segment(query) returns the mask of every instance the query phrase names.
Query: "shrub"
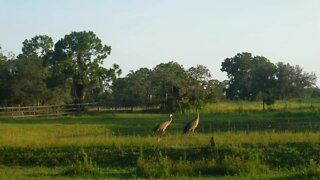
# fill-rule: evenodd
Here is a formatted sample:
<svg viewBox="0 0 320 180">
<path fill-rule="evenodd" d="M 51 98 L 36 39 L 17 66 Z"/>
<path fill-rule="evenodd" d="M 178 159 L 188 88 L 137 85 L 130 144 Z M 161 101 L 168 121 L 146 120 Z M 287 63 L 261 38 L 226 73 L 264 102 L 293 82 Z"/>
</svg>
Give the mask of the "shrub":
<svg viewBox="0 0 320 180">
<path fill-rule="evenodd" d="M 320 178 L 320 166 L 315 160 L 311 159 L 310 162 L 309 166 L 302 169 L 303 170 L 299 172 L 299 173 L 294 176 L 294 178 L 301 179 L 311 180 L 315 180 Z"/>
<path fill-rule="evenodd" d="M 150 178 L 164 178 L 169 177 L 171 173 L 170 173 L 172 162 L 171 160 L 166 157 L 165 157 L 159 156 L 161 157 L 153 157 L 147 160 L 142 158 L 139 158 L 137 162 L 136 172 L 137 176 L 141 177 Z"/>
<path fill-rule="evenodd" d="M 211 176 L 234 175 L 249 175 L 258 176 L 262 173 L 267 173 L 269 170 L 267 166 L 261 164 L 260 160 L 257 156 L 254 160 L 245 160 L 239 156 L 231 157 L 226 156 L 223 160 L 218 163 L 214 160 L 209 160 L 203 159 L 192 162 L 180 159 L 179 161 L 175 163 L 166 157 L 153 157 L 147 160 L 139 158 L 137 162 L 137 176 L 147 178 L 162 178 L 174 176 L 188 176 L 186 177 L 194 176 Z"/>
<path fill-rule="evenodd" d="M 178 176 L 193 176 L 194 174 L 192 166 L 191 167 L 190 163 L 185 163 L 187 162 L 180 159 L 176 164 L 174 170 L 172 171 L 173 173 L 174 174 Z"/>
<path fill-rule="evenodd" d="M 202 176 L 212 175 L 214 174 L 213 170 L 215 166 L 215 161 L 213 160 L 207 160 L 203 159 L 201 160 L 197 160 L 193 162 L 185 161 L 180 160 L 180 161 L 172 166 L 172 174 L 176 176 Z"/>
<path fill-rule="evenodd" d="M 232 175 L 239 174 L 244 163 L 244 159 L 243 161 L 239 156 L 233 157 L 232 158 L 227 156 L 222 162 L 221 164 L 222 168 L 220 169 L 224 169 L 225 173 L 229 175 Z"/>
<path fill-rule="evenodd" d="M 88 156 L 82 148 L 79 156 L 81 156 L 77 158 L 79 159 L 75 161 L 76 162 L 72 164 L 71 167 L 62 173 L 63 175 L 80 176 L 93 175 L 97 175 L 99 172 L 97 167 L 92 161 L 90 157 L 88 157 Z"/>
<path fill-rule="evenodd" d="M 250 174 L 252 175 L 269 172 L 269 168 L 265 165 L 261 163 L 260 158 L 257 156 L 252 159 L 248 160 L 246 160 L 243 158 L 239 156 L 231 157 L 226 156 L 222 162 L 216 167 L 220 172 L 222 174 L 224 173 L 228 175 L 246 175 Z"/>
</svg>

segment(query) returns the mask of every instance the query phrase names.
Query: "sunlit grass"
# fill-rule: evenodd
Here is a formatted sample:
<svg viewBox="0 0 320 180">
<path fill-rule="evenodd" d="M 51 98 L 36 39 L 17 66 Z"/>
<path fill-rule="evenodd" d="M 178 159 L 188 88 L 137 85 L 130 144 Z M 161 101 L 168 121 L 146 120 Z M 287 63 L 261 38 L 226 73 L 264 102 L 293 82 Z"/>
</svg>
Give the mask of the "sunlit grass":
<svg viewBox="0 0 320 180">
<path fill-rule="evenodd" d="M 217 149 L 213 153 L 227 153 L 231 150 L 231 155 L 244 155 L 253 156 L 258 153 L 269 163 L 271 172 L 266 174 L 255 173 L 243 176 L 238 175 L 232 176 L 217 176 L 207 177 L 207 179 L 256 179 L 281 178 L 288 177 L 294 179 L 298 177 L 304 177 L 304 171 L 296 170 L 273 169 L 273 165 L 286 159 L 285 154 L 290 153 L 292 161 L 287 162 L 288 167 L 300 167 L 302 163 L 316 158 L 316 152 L 320 142 L 319 121 L 319 113 L 317 109 L 301 108 L 289 110 L 270 111 L 250 110 L 259 107 L 259 103 L 244 103 L 245 111 L 234 104 L 221 103 L 221 111 L 213 103 L 209 106 L 212 110 L 201 109 L 200 120 L 195 136 L 182 134 L 183 125 L 194 117 L 195 113 L 191 110 L 185 114 L 175 113 L 173 122 L 164 135 L 158 140 L 158 136 L 152 134 L 151 130 L 154 125 L 168 119 L 168 114 L 120 113 L 92 113 L 60 117 L 49 117 L 18 119 L 0 119 L 0 147 L 3 153 L 2 160 L 7 166 L 0 166 L 0 177 L 7 179 L 26 179 L 25 177 L 32 179 L 82 179 L 117 178 L 121 179 L 136 178 L 134 159 L 144 154 L 147 158 L 157 155 L 161 152 L 171 157 L 173 162 L 178 163 L 177 159 L 185 157 L 183 153 L 195 155 L 193 150 L 199 150 L 200 154 L 210 149 L 210 139 L 213 134 Z M 73 162 L 78 157 L 73 157 L 82 147 L 98 165 L 100 175 L 85 177 L 72 177 L 63 175 L 67 167 L 55 167 L 52 169 L 43 167 L 9 167 L 9 165 L 29 165 L 40 166 L 44 165 L 63 166 Z M 124 166 L 130 160 L 132 166 L 116 169 L 112 169 L 114 165 L 108 164 L 113 161 L 122 158 L 126 161 L 118 164 Z M 184 165 L 195 163 L 207 157 L 205 153 L 200 155 L 197 160 L 188 159 Z M 193 177 L 170 177 L 170 179 L 203 179 L 197 176 Z M 311 149 L 307 154 L 303 153 L 305 144 Z M 313 168 L 304 170 L 313 176 Z M 223 108 L 232 108 L 228 112 Z M 265 128 L 270 124 L 272 128 Z M 63 162 L 61 158 L 69 160 Z M 300 155 L 305 158 L 300 160 Z M 319 174 L 317 169 L 315 175 Z"/>
<path fill-rule="evenodd" d="M 261 111 L 263 110 L 263 106 L 262 102 L 256 102 L 240 101 L 237 101 L 233 102 L 228 102 L 210 103 L 205 105 L 201 111 L 211 113 L 216 112 L 224 112 L 245 111 Z M 265 109 L 280 110 L 284 110 L 284 109 L 288 110 L 293 109 L 318 109 L 320 108 L 320 104 L 318 99 L 293 99 L 295 100 L 281 101 L 276 101 L 273 105 L 269 106 L 265 105 Z"/>
<path fill-rule="evenodd" d="M 115 134 L 102 125 L 0 125 L 0 146 L 13 147 L 49 147 L 72 146 L 153 146 L 168 147 L 181 148 L 197 146 L 208 146 L 211 135 L 210 133 L 199 133 L 194 136 L 177 133 L 166 133 L 160 140 L 160 142 L 157 141 L 157 136 L 153 136 L 152 134 L 143 136 L 138 135 L 134 136 L 119 136 Z M 259 143 L 263 144 L 274 143 L 305 142 L 318 143 L 320 138 L 320 132 L 268 132 L 269 131 L 261 132 L 222 132 L 214 134 L 215 140 L 218 145 L 229 144 Z"/>
<path fill-rule="evenodd" d="M 61 175 L 61 171 L 62 173 L 66 167 L 32 167 L 10 166 L 11 167 L 5 166 L 0 166 L 0 177 L 3 179 L 20 179 L 33 180 L 37 179 L 42 180 L 49 180 L 53 179 L 64 180 L 78 179 L 76 180 L 97 179 L 142 179 L 140 178 L 136 178 L 135 172 L 135 168 L 123 168 L 119 169 L 115 168 L 100 168 L 101 174 L 100 176 L 87 176 L 83 177 L 79 176 L 65 176 Z M 215 180 L 233 180 L 264 179 L 290 179 L 294 180 L 302 177 L 295 175 L 304 172 L 297 170 L 299 172 L 283 171 L 273 171 L 268 174 L 259 174 L 259 176 L 255 175 L 239 176 L 221 176 L 199 177 L 189 177 L 185 176 L 171 177 L 168 179 L 188 179 L 192 180 L 196 179 L 203 180 L 205 179 L 210 180 L 214 179 Z"/>
<path fill-rule="evenodd" d="M 100 174 L 98 175 L 80 176 L 66 176 L 62 174 L 67 167 L 32 167 L 10 166 L 11 167 L 4 166 L 0 166 L 0 179 L 13 180 L 19 179 L 28 180 L 33 180 L 37 179 L 42 180 L 49 180 L 53 179 L 62 180 L 76 179 L 76 180 L 99 179 L 125 179 L 132 178 L 134 177 L 135 169 L 133 168 L 100 168 Z"/>
</svg>

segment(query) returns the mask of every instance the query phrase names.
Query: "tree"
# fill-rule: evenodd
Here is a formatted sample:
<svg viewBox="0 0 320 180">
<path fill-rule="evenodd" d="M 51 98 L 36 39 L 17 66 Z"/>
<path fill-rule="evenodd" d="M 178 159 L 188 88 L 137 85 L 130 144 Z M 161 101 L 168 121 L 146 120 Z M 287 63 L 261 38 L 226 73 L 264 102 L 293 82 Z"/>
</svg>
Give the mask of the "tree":
<svg viewBox="0 0 320 180">
<path fill-rule="evenodd" d="M 188 78 L 183 66 L 175 62 L 172 61 L 168 63 L 162 63 L 158 65 L 153 69 L 152 76 L 152 87 L 155 88 L 154 100 L 159 103 L 163 111 L 169 111 L 173 112 L 178 109 L 182 110 L 182 104 L 183 100 L 187 95 L 187 84 Z"/>
<path fill-rule="evenodd" d="M 152 93 L 153 95 L 151 84 L 151 70 L 147 68 L 140 68 L 140 69 L 134 72 L 130 72 L 127 77 L 130 83 L 129 91 L 130 95 L 134 97 L 135 104 L 139 106 L 147 106 L 152 105 Z"/>
<path fill-rule="evenodd" d="M 5 61 L 6 59 L 7 61 L 7 57 L 3 54 L 1 45 L 0 47 L 0 65 L 2 65 Z"/>
<path fill-rule="evenodd" d="M 132 96 L 130 96 L 129 89 L 129 82 L 127 78 L 119 78 L 114 81 L 113 82 L 111 87 L 112 91 L 113 99 L 113 105 L 117 107 L 133 107 L 134 105 L 134 101 L 132 100 Z"/>
<path fill-rule="evenodd" d="M 315 85 L 317 78 L 315 74 L 316 73 L 309 73 L 304 71 L 300 66 L 296 65 L 294 68 L 295 71 L 294 75 L 293 84 L 295 88 L 294 89 L 294 96 L 299 98 L 303 98 L 306 96 L 308 88 L 309 88 Z"/>
<path fill-rule="evenodd" d="M 53 41 L 51 37 L 44 35 L 37 35 L 30 39 L 23 41 L 22 53 L 18 55 L 17 59 L 14 64 L 16 71 L 14 75 L 14 83 L 12 86 L 12 93 L 14 93 L 14 98 L 13 102 L 20 104 L 62 104 L 66 102 L 70 102 L 69 90 L 61 85 L 57 86 L 51 86 L 50 79 L 57 78 L 51 76 L 52 74 L 48 66 L 47 62 L 52 58 L 53 48 Z"/>
<path fill-rule="evenodd" d="M 79 102 L 83 102 L 85 98 L 88 91 L 93 91 L 97 89 L 103 90 L 102 86 L 104 81 L 109 80 L 110 77 L 115 77 L 117 72 L 118 74 L 122 73 L 117 65 L 110 69 L 107 69 L 101 66 L 103 62 L 111 52 L 111 46 L 103 45 L 100 39 L 91 31 L 83 31 L 81 32 L 73 32 L 67 35 L 56 43 L 54 49 L 53 58 L 49 60 L 49 64 L 54 74 L 53 76 L 60 76 L 56 74 L 63 74 L 60 81 L 71 81 L 74 95 L 75 101 Z"/>
<path fill-rule="evenodd" d="M 20 54 L 16 59 L 13 55 L 11 58 L 5 57 L 1 52 L 0 63 L 0 81 L 1 87 L 0 89 L 1 93 L 0 98 L 1 104 L 7 105 L 27 105 L 42 104 L 45 99 L 45 95 L 47 91 L 46 86 L 44 80 L 47 74 L 45 70 L 42 65 L 42 58 L 34 54 L 32 55 L 27 52 L 25 47 L 28 43 L 24 43 L 23 50 L 24 48 L 24 53 Z M 31 44 L 29 47 L 32 48 Z"/>
<path fill-rule="evenodd" d="M 25 56 L 29 57 L 34 56 L 38 57 L 43 58 L 46 56 L 51 55 L 51 54 L 53 51 L 53 42 L 52 38 L 46 35 L 38 35 L 28 40 L 27 38 L 23 43 L 22 52 L 23 53 L 18 56 Z"/>
<path fill-rule="evenodd" d="M 277 70 L 276 66 L 272 63 L 266 58 L 262 56 L 258 56 L 252 57 L 251 53 L 242 53 L 238 54 L 232 58 L 227 58 L 222 64 L 221 70 L 227 72 L 229 79 L 229 83 L 226 88 L 226 94 L 229 99 L 254 100 L 262 100 L 264 108 L 264 104 L 270 105 L 274 102 L 275 98 L 274 94 L 276 81 L 276 74 Z"/>
<path fill-rule="evenodd" d="M 317 79 L 315 74 L 313 73 L 304 72 L 304 71 L 300 66 L 296 65 L 297 66 L 292 66 L 288 63 L 286 64 L 282 62 L 278 62 L 277 65 L 276 77 L 277 81 L 276 85 L 277 89 L 277 93 L 280 99 L 285 100 L 283 99 L 294 98 L 301 98 L 305 96 L 307 92 L 307 89 L 315 85 L 316 79 Z"/>
<path fill-rule="evenodd" d="M 23 42 L 22 53 L 18 55 L 17 59 L 14 64 L 15 69 L 13 77 L 14 82 L 11 87 L 12 88 L 11 92 L 12 94 L 11 103 L 28 105 L 41 104 L 61 104 L 66 102 L 70 102 L 70 98 L 68 89 L 60 85 L 56 87 L 50 86 L 50 82 L 51 74 L 49 67 L 47 65 L 47 61 L 52 57 L 53 49 L 53 41 L 51 37 L 44 35 L 39 35 L 29 39 L 27 39 Z"/>
<path fill-rule="evenodd" d="M 211 102 L 217 102 L 225 99 L 225 95 L 224 91 L 228 83 L 228 81 L 226 80 L 221 82 L 217 80 L 211 79 L 213 80 L 209 80 L 208 83 L 206 90 L 206 98 L 205 96 L 206 101 Z"/>
<path fill-rule="evenodd" d="M 112 86 L 112 90 L 117 106 L 121 106 L 122 105 L 126 107 L 130 107 L 132 108 L 135 106 L 146 106 L 151 105 L 152 101 L 151 86 L 151 80 L 150 76 L 152 71 L 146 68 L 140 68 L 140 69 L 136 71 L 132 71 L 124 78 L 120 78 L 114 81 Z"/>
<path fill-rule="evenodd" d="M 4 104 L 5 102 L 5 100 L 8 96 L 8 92 L 9 92 L 8 88 L 9 72 L 8 72 L 6 67 L 7 65 L 7 57 L 3 54 L 1 46 L 0 47 L 0 104 Z"/>
<path fill-rule="evenodd" d="M 42 66 L 42 60 L 36 57 L 29 58 L 21 58 L 11 61 L 13 67 L 9 70 L 11 78 L 10 87 L 10 98 L 9 103 L 12 105 L 36 105 L 45 103 L 47 90 L 46 85 L 44 80 L 46 75 L 46 70 Z"/>
<path fill-rule="evenodd" d="M 293 82 L 294 74 L 294 67 L 287 63 L 288 64 L 286 64 L 282 62 L 278 62 L 277 65 L 276 80 L 277 78 L 276 86 L 278 97 L 282 100 L 286 99 L 292 96 L 292 94 L 291 94 L 294 90 Z"/>
<path fill-rule="evenodd" d="M 108 69 L 103 67 L 96 67 L 92 69 L 92 77 L 90 81 L 86 90 L 88 92 L 87 95 L 87 99 L 94 101 L 98 101 L 97 97 L 101 96 L 102 94 L 106 94 L 107 91 L 109 91 L 111 84 L 111 82 L 115 81 L 120 75 L 121 75 L 122 71 L 119 66 L 120 65 L 114 64 L 113 63 L 113 67 Z"/>
<path fill-rule="evenodd" d="M 136 71 L 132 71 L 124 78 L 120 78 L 113 82 L 112 89 L 113 98 L 117 106 L 131 107 L 138 106 L 159 106 L 162 111 L 173 112 L 178 110 L 182 111 L 186 108 L 194 106 L 199 107 L 205 102 L 212 101 L 223 96 L 222 90 L 225 85 L 217 81 L 210 80 L 211 76 L 208 68 L 202 65 L 198 65 L 190 68 L 186 71 L 183 67 L 184 66 L 172 61 L 167 63 L 162 63 L 158 65 L 152 70 L 146 68 L 142 68 Z"/>
<path fill-rule="evenodd" d="M 240 99 L 244 100 L 248 100 L 252 99 L 251 89 L 252 87 L 252 78 L 251 73 L 253 64 L 251 62 L 253 58 L 251 54 L 252 53 L 243 52 L 245 53 L 239 53 L 233 57 L 231 58 L 227 58 L 222 62 L 221 66 L 221 71 L 227 72 L 227 75 L 229 79 L 229 83 L 227 88 L 226 89 L 226 96 L 230 99 L 235 100 Z"/>
<path fill-rule="evenodd" d="M 276 70 L 276 66 L 272 63 L 266 58 L 262 56 L 256 56 L 252 59 L 253 67 L 251 72 L 252 74 L 252 88 L 251 93 L 253 98 L 257 100 L 262 100 L 263 104 L 263 109 L 265 109 L 265 104 L 270 105 L 272 105 L 275 101 L 274 92 L 275 88 L 274 88 L 276 81 L 275 76 Z"/>
<path fill-rule="evenodd" d="M 193 106 L 197 107 L 199 108 L 207 98 L 209 92 L 207 91 L 208 87 L 208 81 L 210 80 L 211 76 L 209 69 L 205 66 L 201 65 L 197 65 L 196 67 L 192 67 L 187 70 L 187 72 L 186 72 L 189 79 L 188 92 L 188 97 Z"/>
<path fill-rule="evenodd" d="M 311 88 L 311 98 L 320 98 L 320 88 L 318 87 L 315 87 Z"/>
</svg>

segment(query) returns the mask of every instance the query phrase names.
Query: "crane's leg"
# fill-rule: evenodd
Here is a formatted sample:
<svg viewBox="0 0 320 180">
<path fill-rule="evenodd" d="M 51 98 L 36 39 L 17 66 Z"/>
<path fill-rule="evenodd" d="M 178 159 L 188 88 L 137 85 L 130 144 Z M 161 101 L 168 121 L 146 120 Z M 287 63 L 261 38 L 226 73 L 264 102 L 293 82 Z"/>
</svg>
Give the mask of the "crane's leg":
<svg viewBox="0 0 320 180">
<path fill-rule="evenodd" d="M 158 131 L 156 134 L 157 138 L 157 142 L 160 142 L 162 134 L 163 133 Z"/>
<path fill-rule="evenodd" d="M 160 135 L 160 139 L 162 138 L 162 137 L 165 133 L 165 129 L 163 130 L 162 131 Z M 159 141 L 160 141 L 160 140 L 159 140 Z"/>
</svg>

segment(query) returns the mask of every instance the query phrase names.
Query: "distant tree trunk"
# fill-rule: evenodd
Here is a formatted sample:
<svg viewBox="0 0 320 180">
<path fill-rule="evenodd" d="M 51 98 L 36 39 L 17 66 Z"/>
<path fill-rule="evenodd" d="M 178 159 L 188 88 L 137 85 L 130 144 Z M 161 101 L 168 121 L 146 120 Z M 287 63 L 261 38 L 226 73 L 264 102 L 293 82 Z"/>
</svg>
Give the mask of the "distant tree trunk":
<svg viewBox="0 0 320 180">
<path fill-rule="evenodd" d="M 77 100 L 76 98 L 77 103 L 81 103 L 84 102 L 85 94 L 85 90 L 84 85 L 80 84 L 76 84 L 75 87 L 75 92 L 76 96 Z"/>
</svg>

